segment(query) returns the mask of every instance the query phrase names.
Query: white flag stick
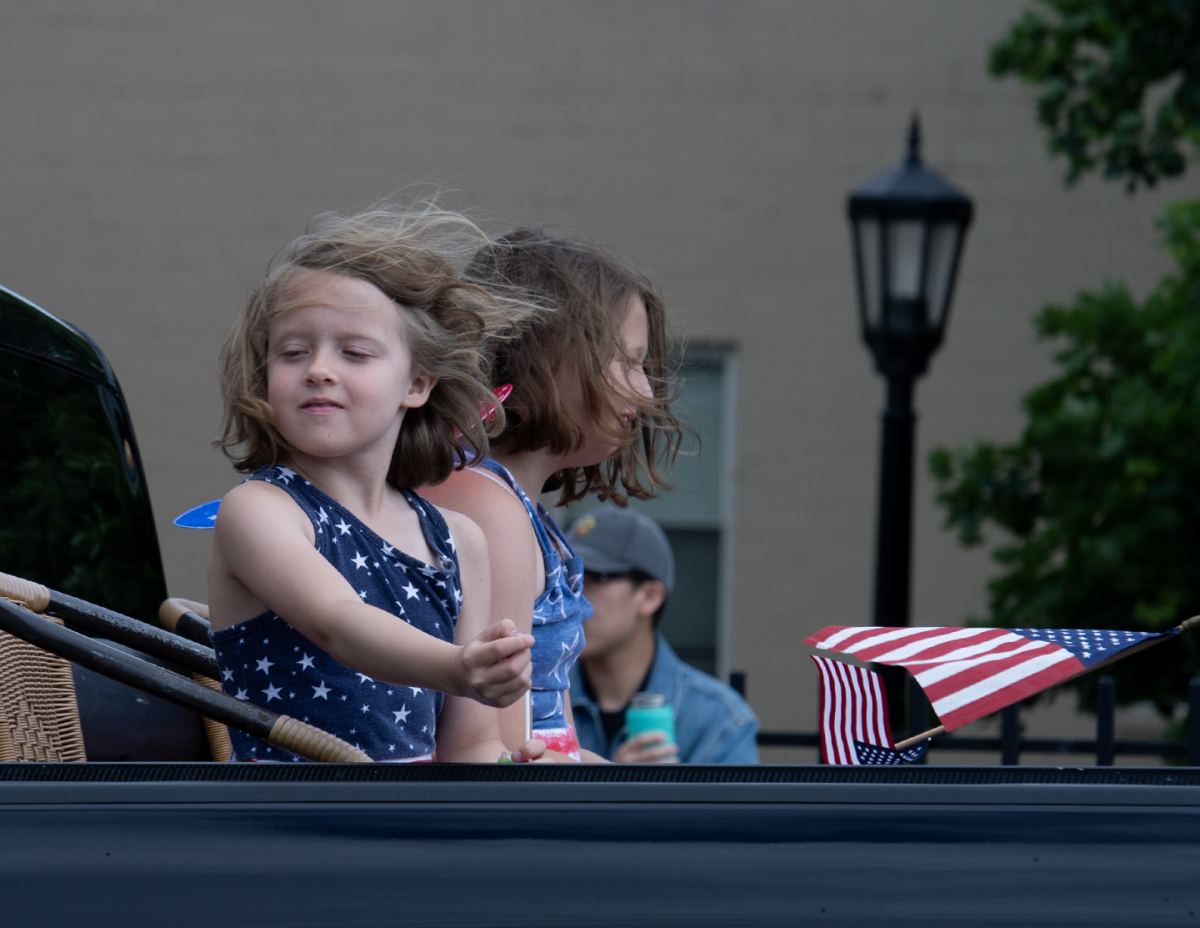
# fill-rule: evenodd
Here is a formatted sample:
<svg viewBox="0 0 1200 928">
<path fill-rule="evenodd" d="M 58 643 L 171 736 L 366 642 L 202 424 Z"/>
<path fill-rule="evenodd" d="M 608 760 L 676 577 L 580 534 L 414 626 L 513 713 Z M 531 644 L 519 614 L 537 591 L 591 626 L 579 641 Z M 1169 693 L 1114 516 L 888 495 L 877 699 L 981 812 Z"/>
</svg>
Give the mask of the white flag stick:
<svg viewBox="0 0 1200 928">
<path fill-rule="evenodd" d="M 526 743 L 532 739 L 532 719 L 531 696 L 531 690 L 527 690 L 524 695 L 523 701 L 524 709 L 524 735 Z"/>
</svg>

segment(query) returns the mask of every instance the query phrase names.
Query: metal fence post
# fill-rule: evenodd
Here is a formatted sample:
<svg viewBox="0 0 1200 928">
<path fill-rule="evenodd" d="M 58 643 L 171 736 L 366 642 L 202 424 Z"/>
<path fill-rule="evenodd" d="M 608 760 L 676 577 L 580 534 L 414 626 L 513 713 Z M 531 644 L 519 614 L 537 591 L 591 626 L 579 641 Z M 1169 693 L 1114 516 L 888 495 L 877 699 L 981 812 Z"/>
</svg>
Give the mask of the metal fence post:
<svg viewBox="0 0 1200 928">
<path fill-rule="evenodd" d="M 1200 767 L 1200 677 L 1195 677 L 1190 681 L 1189 690 L 1187 760 L 1189 766 Z"/>
<path fill-rule="evenodd" d="M 1019 703 L 1005 707 L 1002 711 L 1002 765 L 1019 765 L 1019 760 L 1021 735 L 1020 728 Z"/>
<path fill-rule="evenodd" d="M 1115 709 L 1116 705 L 1115 680 L 1112 676 L 1101 676 L 1097 682 L 1096 736 L 1097 752 L 1096 766 L 1113 766 L 1115 755 Z"/>
<path fill-rule="evenodd" d="M 909 674 L 907 683 L 908 733 L 910 737 L 929 730 L 929 705 L 928 700 L 922 688 L 913 676 Z M 928 753 L 926 752 L 914 763 L 922 765 L 927 763 Z"/>
</svg>

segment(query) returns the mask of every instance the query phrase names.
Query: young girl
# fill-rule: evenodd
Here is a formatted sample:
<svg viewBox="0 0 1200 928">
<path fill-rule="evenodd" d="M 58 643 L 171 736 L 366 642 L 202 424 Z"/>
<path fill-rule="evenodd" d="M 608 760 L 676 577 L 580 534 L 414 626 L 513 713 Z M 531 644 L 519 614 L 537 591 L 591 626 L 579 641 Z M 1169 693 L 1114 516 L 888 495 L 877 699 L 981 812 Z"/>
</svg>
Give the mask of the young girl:
<svg viewBox="0 0 1200 928">
<path fill-rule="evenodd" d="M 530 318 L 518 338 L 501 343 L 491 359 L 492 384 L 512 383 L 505 429 L 492 443 L 492 456 L 454 474 L 443 485 L 421 490 L 427 498 L 471 516 L 487 537 L 493 583 L 491 620 L 510 616 L 521 630 L 534 632 L 532 692 L 533 735 L 554 751 L 576 760 L 581 758 L 567 696 L 570 670 L 585 644 L 582 623 L 592 612 L 582 592 L 582 566 L 553 520 L 535 500 L 541 492 L 560 490 L 559 505 L 593 494 L 623 505 L 627 497 L 648 498 L 666 486 L 658 467 L 678 450 L 681 428 L 669 409 L 668 350 L 663 302 L 647 279 L 621 258 L 577 233 L 523 228 L 479 253 L 467 274 L 496 293 L 527 293 L 554 311 Z M 515 707 L 500 713 L 506 743 L 517 746 L 523 739 L 523 714 Z"/>
<path fill-rule="evenodd" d="M 489 322 L 506 318 L 503 303 L 460 280 L 444 254 L 468 223 L 432 209 L 416 215 L 384 209 L 349 217 L 325 217 L 275 258 L 221 354 L 220 377 L 225 408 L 224 433 L 218 444 L 249 478 L 222 499 L 209 568 L 209 593 L 214 642 L 225 692 L 312 723 L 355 745 L 379 762 L 438 760 L 496 762 L 504 750 L 495 709 L 520 700 L 530 680 L 530 639 L 507 620 L 489 624 L 489 562 L 483 533 L 467 518 L 429 505 L 405 487 L 444 480 L 464 451 L 484 456 L 489 445 L 480 410 L 492 395 L 483 376 L 481 345 Z M 235 760 L 299 759 L 250 736 L 231 731 Z M 526 744 L 514 759 L 531 760 L 541 748 Z"/>
</svg>

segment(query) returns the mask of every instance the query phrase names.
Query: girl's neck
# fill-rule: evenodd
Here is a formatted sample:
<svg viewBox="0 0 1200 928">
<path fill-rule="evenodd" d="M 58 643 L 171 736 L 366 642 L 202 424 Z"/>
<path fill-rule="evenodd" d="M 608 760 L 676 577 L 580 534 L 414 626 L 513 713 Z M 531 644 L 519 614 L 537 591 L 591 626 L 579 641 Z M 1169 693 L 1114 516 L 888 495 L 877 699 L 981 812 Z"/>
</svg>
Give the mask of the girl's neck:
<svg viewBox="0 0 1200 928">
<path fill-rule="evenodd" d="M 543 450 L 510 454 L 492 452 L 490 456 L 506 468 L 529 497 L 536 502 L 542 491 L 542 488 L 550 477 L 564 466 L 560 457 L 552 455 Z"/>
<path fill-rule="evenodd" d="M 298 454 L 290 454 L 280 463 L 289 467 L 307 481 L 366 521 L 373 515 L 382 512 L 386 507 L 391 491 L 386 479 L 386 467 L 381 469 L 378 462 L 350 462 L 340 459 L 335 462 Z"/>
</svg>

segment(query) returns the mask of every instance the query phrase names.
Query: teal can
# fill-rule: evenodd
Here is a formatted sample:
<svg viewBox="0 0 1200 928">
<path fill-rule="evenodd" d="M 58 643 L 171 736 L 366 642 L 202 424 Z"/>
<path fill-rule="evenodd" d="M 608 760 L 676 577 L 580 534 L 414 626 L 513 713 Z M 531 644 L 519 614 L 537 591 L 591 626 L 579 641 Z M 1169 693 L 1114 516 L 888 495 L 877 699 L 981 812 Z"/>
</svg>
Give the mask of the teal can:
<svg viewBox="0 0 1200 928">
<path fill-rule="evenodd" d="M 646 732 L 664 732 L 668 735 L 666 744 L 676 744 L 673 707 L 666 701 L 665 696 L 655 693 L 642 692 L 634 695 L 625 713 L 626 734 L 627 740 Z"/>
</svg>

